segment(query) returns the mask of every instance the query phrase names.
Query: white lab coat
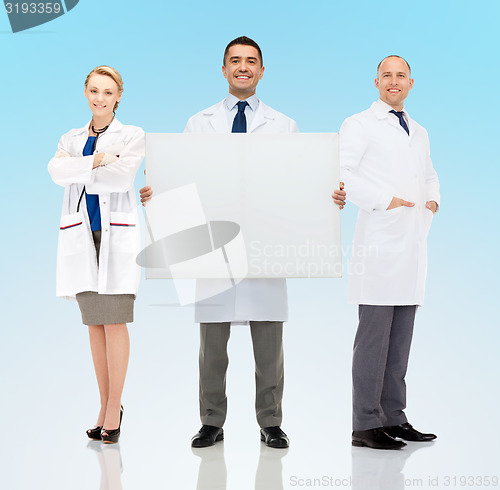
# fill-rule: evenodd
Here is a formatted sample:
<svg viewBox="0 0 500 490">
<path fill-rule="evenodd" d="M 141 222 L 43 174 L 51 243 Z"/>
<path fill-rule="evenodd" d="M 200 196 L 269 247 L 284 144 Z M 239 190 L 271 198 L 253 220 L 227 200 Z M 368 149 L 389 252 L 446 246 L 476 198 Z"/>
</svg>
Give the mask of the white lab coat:
<svg viewBox="0 0 500 490">
<path fill-rule="evenodd" d="M 195 322 L 221 322 L 244 323 L 251 321 L 286 321 L 288 312 L 286 280 L 281 277 L 276 279 L 248 279 L 244 280 L 232 288 L 207 300 L 197 302 L 195 310 Z M 188 133 L 231 133 L 228 123 L 223 100 L 213 106 L 198 113 L 190 118 L 184 131 Z M 247 132 L 283 133 L 298 132 L 298 127 L 294 121 L 259 101 L 259 105 Z M 197 290 L 201 297 L 205 297 L 203 291 L 210 291 L 210 284 L 217 280 L 197 280 Z"/>
<path fill-rule="evenodd" d="M 387 112 L 392 108 L 379 99 L 367 110 L 346 119 L 340 130 L 340 143 L 341 177 L 345 184 L 348 199 L 360 208 L 356 225 L 350 268 L 348 298 L 351 303 L 373 305 L 423 305 L 427 264 L 427 237 L 433 216 L 432 212 L 426 208 L 426 201 L 439 201 L 439 180 L 431 162 L 428 135 L 424 128 L 409 118 L 409 137 L 395 116 Z M 416 203 L 414 207 L 402 207 L 386 210 L 394 196 Z"/>
<path fill-rule="evenodd" d="M 73 129 L 61 137 L 56 155 L 48 164 L 48 170 L 54 182 L 64 187 L 64 194 L 59 234 L 57 258 L 56 295 L 73 299 L 78 292 L 95 291 L 101 294 L 136 294 L 140 277 L 140 269 L 135 260 L 140 248 L 140 235 L 136 202 L 133 186 L 135 175 L 145 155 L 145 139 L 143 129 L 133 126 L 127 126 L 114 119 L 107 131 L 97 138 L 96 152 L 103 152 L 119 156 L 117 161 L 107 166 L 92 169 L 94 156 L 81 156 L 88 137 L 88 124 L 79 129 Z M 101 216 L 102 234 L 98 266 L 84 194 L 77 212 L 77 205 L 84 186 L 87 194 L 98 194 Z"/>
</svg>

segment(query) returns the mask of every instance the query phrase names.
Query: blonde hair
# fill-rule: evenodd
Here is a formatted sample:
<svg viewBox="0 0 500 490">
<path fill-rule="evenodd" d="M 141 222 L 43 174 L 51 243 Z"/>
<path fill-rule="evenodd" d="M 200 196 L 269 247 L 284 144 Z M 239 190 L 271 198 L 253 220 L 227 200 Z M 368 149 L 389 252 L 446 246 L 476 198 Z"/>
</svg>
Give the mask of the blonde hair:
<svg viewBox="0 0 500 490">
<path fill-rule="evenodd" d="M 123 81 L 121 76 L 117 70 L 109 66 L 102 65 L 93 69 L 88 75 L 85 81 L 85 87 L 87 87 L 90 77 L 95 74 L 107 76 L 109 77 L 117 84 L 120 95 L 123 91 Z M 115 112 L 119 104 L 118 100 L 113 108 L 113 112 Z"/>
</svg>

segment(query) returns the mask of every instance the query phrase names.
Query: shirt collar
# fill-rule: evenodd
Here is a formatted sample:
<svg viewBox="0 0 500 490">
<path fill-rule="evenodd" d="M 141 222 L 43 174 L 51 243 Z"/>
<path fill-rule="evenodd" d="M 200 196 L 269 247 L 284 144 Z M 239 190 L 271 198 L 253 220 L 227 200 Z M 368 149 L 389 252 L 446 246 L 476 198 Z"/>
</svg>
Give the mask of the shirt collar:
<svg viewBox="0 0 500 490">
<path fill-rule="evenodd" d="M 380 109 L 386 111 L 384 112 L 389 112 L 395 109 L 385 102 L 380 99 L 378 99 L 376 103 L 379 107 Z M 404 112 L 406 115 L 407 113 L 404 107 L 403 107 L 402 111 L 397 111 L 400 112 Z"/>
<path fill-rule="evenodd" d="M 227 109 L 230 111 L 235 107 L 240 100 L 235 96 L 229 93 L 224 102 Z M 256 94 L 255 94 L 250 97 L 246 99 L 245 99 L 252 111 L 255 112 L 257 109 L 259 104 L 259 100 Z"/>
<path fill-rule="evenodd" d="M 391 107 L 391 106 L 380 99 L 378 99 L 375 103 L 378 110 L 382 113 L 388 113 L 393 110 L 396 110 Z M 408 122 L 409 115 L 405 108 L 403 107 L 402 111 L 398 111 L 403 113 L 405 118 Z"/>
</svg>

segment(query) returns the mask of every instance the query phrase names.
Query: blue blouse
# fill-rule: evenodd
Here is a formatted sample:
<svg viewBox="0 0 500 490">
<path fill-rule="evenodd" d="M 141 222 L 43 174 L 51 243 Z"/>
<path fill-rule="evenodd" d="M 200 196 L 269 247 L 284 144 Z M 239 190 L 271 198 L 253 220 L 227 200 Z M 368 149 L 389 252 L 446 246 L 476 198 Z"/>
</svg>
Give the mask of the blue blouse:
<svg viewBox="0 0 500 490">
<path fill-rule="evenodd" d="M 99 199 L 97 194 L 86 194 L 86 198 L 87 210 L 89 217 L 92 232 L 101 229 L 101 219 L 99 203 Z M 93 154 L 93 148 L 95 143 L 96 137 L 94 136 L 89 136 L 83 150 L 83 156 L 88 156 Z"/>
</svg>

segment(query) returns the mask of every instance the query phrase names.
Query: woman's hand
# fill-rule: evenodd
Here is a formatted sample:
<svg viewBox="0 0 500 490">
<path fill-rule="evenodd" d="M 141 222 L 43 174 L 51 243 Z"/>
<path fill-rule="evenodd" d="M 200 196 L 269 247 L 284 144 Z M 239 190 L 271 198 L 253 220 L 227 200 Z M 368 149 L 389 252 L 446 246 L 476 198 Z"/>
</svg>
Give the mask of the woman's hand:
<svg viewBox="0 0 500 490">
<path fill-rule="evenodd" d="M 99 166 L 105 166 L 113 163 L 119 160 L 119 156 L 110 154 L 108 153 L 99 153 L 94 156 L 94 161 L 93 168 L 95 168 Z"/>
<path fill-rule="evenodd" d="M 104 153 L 99 153 L 94 155 L 93 166 L 92 168 L 94 169 L 100 166 L 105 155 Z"/>
<path fill-rule="evenodd" d="M 58 149 L 55 155 L 55 158 L 64 158 L 71 157 L 71 154 L 70 154 L 64 150 Z"/>
</svg>

